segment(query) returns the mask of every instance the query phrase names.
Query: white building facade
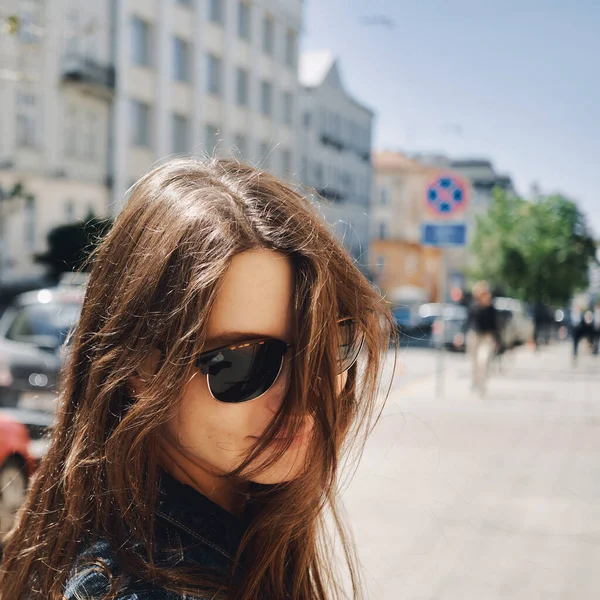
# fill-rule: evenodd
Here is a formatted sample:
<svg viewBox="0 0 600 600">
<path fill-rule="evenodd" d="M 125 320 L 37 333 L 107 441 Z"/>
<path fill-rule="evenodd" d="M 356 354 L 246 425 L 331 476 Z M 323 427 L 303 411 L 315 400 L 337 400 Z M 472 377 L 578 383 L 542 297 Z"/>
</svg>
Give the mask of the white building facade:
<svg viewBox="0 0 600 600">
<path fill-rule="evenodd" d="M 91 213 L 99 216 L 106 215 L 109 197 L 107 184 L 109 114 L 114 92 L 114 71 L 111 67 L 110 28 L 110 4 L 106 2 L 85 3 L 85 14 L 76 10 L 75 4 L 62 0 L 4 0 L 0 10 L 0 20 L 4 25 L 0 41 L 0 183 L 4 200 L 0 205 L 0 278 L 4 280 L 37 275 L 43 269 L 33 263 L 32 255 L 45 250 L 47 232 L 55 226 L 84 218 Z M 14 15 L 18 17 L 18 26 L 15 32 L 7 31 L 7 18 Z M 18 184 L 22 187 L 22 193 L 12 198 L 7 198 Z"/>
<path fill-rule="evenodd" d="M 18 32 L 0 36 L 0 184 L 6 196 L 20 182 L 28 197 L 3 202 L 2 267 L 0 275 L 4 280 L 42 272 L 32 261 L 32 254 L 44 251 L 46 234 L 54 226 L 83 218 L 91 212 L 98 216 L 116 215 L 122 206 L 126 190 L 149 168 L 172 155 L 183 154 L 236 156 L 285 177 L 298 170 L 296 131 L 298 120 L 298 40 L 302 16 L 302 0 L 44 0 L 5 0 L 0 8 L 0 22 L 6 24 L 10 15 L 19 15 Z"/>
<path fill-rule="evenodd" d="M 297 177 L 307 186 L 314 189 L 322 198 L 318 200 L 322 213 L 362 268 L 368 273 L 369 257 L 369 211 L 372 177 L 371 155 L 373 112 L 361 104 L 347 92 L 341 80 L 338 62 L 328 51 L 306 53 L 301 56 L 299 74 L 301 86 L 300 107 L 300 121 L 298 137 L 300 164 Z"/>
<path fill-rule="evenodd" d="M 114 184 L 113 197 L 117 213 L 126 190 L 156 161 L 180 153 L 234 155 L 281 175 L 286 175 L 296 171 L 297 73 L 298 40 L 302 14 L 302 0 L 127 0 L 116 3 L 115 26 L 115 65 L 117 73 L 111 161 Z"/>
</svg>

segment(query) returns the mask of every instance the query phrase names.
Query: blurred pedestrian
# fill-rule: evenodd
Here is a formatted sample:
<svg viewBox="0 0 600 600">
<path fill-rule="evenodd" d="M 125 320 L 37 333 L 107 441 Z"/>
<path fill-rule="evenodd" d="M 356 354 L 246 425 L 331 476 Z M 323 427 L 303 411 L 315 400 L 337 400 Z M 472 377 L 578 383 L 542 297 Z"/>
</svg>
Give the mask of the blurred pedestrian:
<svg viewBox="0 0 600 600">
<path fill-rule="evenodd" d="M 470 355 L 472 363 L 472 387 L 481 394 L 485 393 L 491 361 L 500 346 L 500 336 L 497 311 L 493 304 L 492 295 L 487 282 L 481 281 L 474 285 L 472 290 L 473 302 L 469 310 L 468 323 L 467 349 Z"/>
<path fill-rule="evenodd" d="M 592 327 L 593 333 L 593 354 L 598 356 L 600 349 L 600 301 L 597 301 L 594 308 L 593 317 Z"/>
<path fill-rule="evenodd" d="M 534 344 L 536 352 L 542 344 L 548 345 L 549 339 L 549 326 L 550 321 L 548 308 L 542 303 L 538 302 L 533 309 L 534 331 Z"/>
<path fill-rule="evenodd" d="M 573 365 L 576 365 L 578 361 L 580 343 L 582 339 L 589 338 L 590 327 L 591 323 L 589 311 L 586 310 L 586 306 L 581 303 L 577 303 L 572 306 L 570 313 L 570 324 L 572 340 L 572 359 Z"/>
<path fill-rule="evenodd" d="M 234 598 L 238 600 L 329 599 L 342 587 L 330 558 L 327 519 L 333 513 L 338 531 L 345 531 L 336 508 L 337 468 L 353 445 L 362 445 L 378 411 L 381 373 L 394 325 L 389 307 L 361 272 L 310 202 L 273 176 L 237 162 L 218 159 L 205 163 L 189 158 L 164 163 L 138 181 L 119 216 L 94 255 L 80 320 L 69 347 L 70 359 L 61 384 L 58 420 L 49 450 L 33 480 L 26 505 L 5 546 L 0 581 L 0 600 L 73 600 L 77 598 L 164 599 Z M 358 580 L 352 547 L 345 534 L 340 539 L 353 583 Z"/>
</svg>

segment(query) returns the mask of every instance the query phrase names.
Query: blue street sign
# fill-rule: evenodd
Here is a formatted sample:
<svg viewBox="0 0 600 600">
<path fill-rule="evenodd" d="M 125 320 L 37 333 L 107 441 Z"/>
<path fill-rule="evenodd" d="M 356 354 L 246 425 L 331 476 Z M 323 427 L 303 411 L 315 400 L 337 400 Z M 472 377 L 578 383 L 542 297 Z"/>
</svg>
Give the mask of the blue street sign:
<svg viewBox="0 0 600 600">
<path fill-rule="evenodd" d="M 462 247 L 466 245 L 467 238 L 466 223 L 439 223 L 423 223 L 421 226 L 421 243 L 423 246 L 446 247 Z"/>
</svg>

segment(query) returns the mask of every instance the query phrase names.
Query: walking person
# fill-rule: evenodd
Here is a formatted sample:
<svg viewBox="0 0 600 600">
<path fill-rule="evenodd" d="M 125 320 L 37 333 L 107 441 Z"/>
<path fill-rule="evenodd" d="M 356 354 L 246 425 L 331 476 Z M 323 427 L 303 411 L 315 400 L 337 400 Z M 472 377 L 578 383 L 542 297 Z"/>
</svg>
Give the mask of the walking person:
<svg viewBox="0 0 600 600">
<path fill-rule="evenodd" d="M 485 394 L 491 361 L 499 346 L 500 338 L 497 311 L 492 302 L 492 295 L 486 281 L 480 281 L 472 288 L 473 302 L 469 310 L 468 321 L 467 349 L 470 355 L 472 363 L 472 387 L 481 395 Z"/>
<path fill-rule="evenodd" d="M 126 205 L 95 254 L 80 319 L 70 344 L 59 396 L 58 420 L 49 450 L 34 478 L 27 502 L 6 542 L 0 578 L 0 600 L 144 599 L 327 600 L 338 596 L 337 568 L 330 560 L 332 543 L 324 519 L 332 513 L 357 596 L 360 582 L 352 549 L 337 510 L 337 467 L 347 451 L 363 443 L 378 413 L 381 376 L 394 324 L 387 304 L 371 286 L 311 203 L 273 176 L 233 161 L 179 159 L 155 168 L 134 186 Z"/>
<path fill-rule="evenodd" d="M 593 339 L 593 354 L 598 356 L 600 349 L 600 301 L 597 301 L 594 308 L 593 315 L 592 325 Z"/>
<path fill-rule="evenodd" d="M 573 305 L 570 312 L 570 324 L 572 340 L 572 361 L 574 367 L 578 364 L 579 348 L 581 340 L 588 336 L 590 327 L 586 320 L 586 306 L 578 303 Z"/>
</svg>

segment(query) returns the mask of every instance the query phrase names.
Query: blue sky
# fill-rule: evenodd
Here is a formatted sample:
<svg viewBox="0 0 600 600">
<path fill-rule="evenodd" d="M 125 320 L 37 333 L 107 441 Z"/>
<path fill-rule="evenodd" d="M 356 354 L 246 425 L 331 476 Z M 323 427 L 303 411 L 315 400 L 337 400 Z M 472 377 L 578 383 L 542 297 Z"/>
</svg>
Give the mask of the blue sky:
<svg viewBox="0 0 600 600">
<path fill-rule="evenodd" d="M 600 0 L 306 0 L 303 50 L 330 49 L 340 58 L 341 73 L 348 90 L 376 112 L 374 147 L 410 151 L 442 152 L 454 157 L 487 157 L 493 161 L 497 170 L 511 174 L 520 194 L 529 195 L 531 183 L 537 181 L 543 192 L 561 191 L 578 202 L 587 214 L 597 236 L 600 232 Z M 382 15 L 394 22 L 392 27 L 364 23 Z"/>
</svg>

